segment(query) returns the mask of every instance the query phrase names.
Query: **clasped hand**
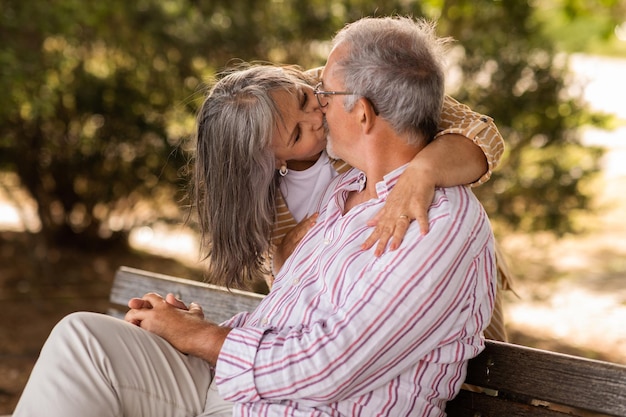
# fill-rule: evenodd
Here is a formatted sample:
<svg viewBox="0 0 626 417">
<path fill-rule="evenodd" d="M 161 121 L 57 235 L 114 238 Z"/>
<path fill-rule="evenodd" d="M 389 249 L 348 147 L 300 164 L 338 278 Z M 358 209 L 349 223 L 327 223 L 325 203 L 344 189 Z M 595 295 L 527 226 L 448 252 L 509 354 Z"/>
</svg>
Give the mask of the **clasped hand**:
<svg viewBox="0 0 626 417">
<path fill-rule="evenodd" d="M 166 340 L 175 348 L 183 353 L 200 357 L 215 365 L 220 349 L 230 329 L 218 325 L 204 319 L 204 312 L 198 304 L 192 302 L 188 306 L 172 294 L 168 294 L 165 298 L 155 293 L 148 293 L 142 297 L 129 300 L 128 305 L 130 309 L 125 316 L 126 321 L 161 337 Z"/>
</svg>

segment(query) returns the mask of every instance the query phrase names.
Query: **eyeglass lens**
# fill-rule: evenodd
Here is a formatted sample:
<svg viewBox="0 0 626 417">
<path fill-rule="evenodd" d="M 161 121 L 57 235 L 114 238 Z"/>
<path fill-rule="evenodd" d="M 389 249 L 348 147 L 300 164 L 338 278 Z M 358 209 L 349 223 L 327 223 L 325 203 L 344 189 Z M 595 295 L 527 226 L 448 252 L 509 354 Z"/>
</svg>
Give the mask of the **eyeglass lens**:
<svg viewBox="0 0 626 417">
<path fill-rule="evenodd" d="M 328 99 L 326 95 L 321 90 L 322 83 L 321 82 L 316 85 L 314 89 L 314 93 L 317 99 L 319 105 L 323 108 L 327 106 L 328 104 Z"/>
</svg>

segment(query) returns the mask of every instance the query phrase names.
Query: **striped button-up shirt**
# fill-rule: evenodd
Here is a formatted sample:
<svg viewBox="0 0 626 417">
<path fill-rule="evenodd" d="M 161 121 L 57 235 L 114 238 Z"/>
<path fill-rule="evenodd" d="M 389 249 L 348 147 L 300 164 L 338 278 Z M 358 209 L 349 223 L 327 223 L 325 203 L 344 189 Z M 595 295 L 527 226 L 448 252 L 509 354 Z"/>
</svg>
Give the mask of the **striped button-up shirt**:
<svg viewBox="0 0 626 417">
<path fill-rule="evenodd" d="M 372 250 L 364 251 L 359 247 L 372 230 L 366 224 L 381 207 L 406 165 L 389 174 L 376 185 L 378 197 L 342 213 L 347 193 L 361 188 L 365 177 L 360 171 L 353 169 L 335 179 L 317 222 L 282 268 L 270 293 L 253 313 L 240 313 L 225 324 L 233 327 L 222 348 L 216 367 L 216 381 L 221 397 L 236 403 L 233 416 L 443 416 L 446 402 L 458 392 L 465 376 L 467 360 L 479 353 L 484 345 L 482 332 L 489 322 L 495 295 L 495 268 L 493 238 L 488 219 L 480 204 L 468 187 L 438 189 L 429 213 L 431 232 L 422 236 L 416 223 L 412 222 L 400 248 L 376 258 Z"/>
</svg>

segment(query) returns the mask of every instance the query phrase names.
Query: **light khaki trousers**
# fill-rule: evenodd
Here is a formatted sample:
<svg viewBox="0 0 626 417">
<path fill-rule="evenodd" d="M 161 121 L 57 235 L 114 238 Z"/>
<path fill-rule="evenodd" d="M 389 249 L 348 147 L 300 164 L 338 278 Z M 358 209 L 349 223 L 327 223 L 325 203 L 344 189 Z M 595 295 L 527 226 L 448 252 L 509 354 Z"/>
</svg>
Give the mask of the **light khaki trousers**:
<svg viewBox="0 0 626 417">
<path fill-rule="evenodd" d="M 61 320 L 51 333 L 42 350 L 12 417 L 66 417 L 71 416 L 92 417 L 161 417 L 215 416 L 224 417 L 232 415 L 232 404 L 221 399 L 212 383 L 212 372 L 208 363 L 198 358 L 182 354 L 163 339 L 125 321 L 98 313 L 73 313 Z"/>
</svg>

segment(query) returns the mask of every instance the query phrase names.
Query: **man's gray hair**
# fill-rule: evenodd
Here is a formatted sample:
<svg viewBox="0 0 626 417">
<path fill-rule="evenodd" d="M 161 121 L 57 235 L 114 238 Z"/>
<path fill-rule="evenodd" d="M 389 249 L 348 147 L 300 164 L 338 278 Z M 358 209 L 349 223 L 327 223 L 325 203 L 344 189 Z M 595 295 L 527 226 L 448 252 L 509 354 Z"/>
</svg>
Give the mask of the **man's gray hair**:
<svg viewBox="0 0 626 417">
<path fill-rule="evenodd" d="M 252 280 L 262 279 L 265 272 L 263 257 L 270 247 L 270 235 L 275 216 L 274 200 L 276 195 L 277 185 L 274 155 L 271 148 L 272 140 L 277 124 L 281 122 L 281 114 L 272 96 L 272 92 L 283 91 L 295 93 L 300 71 L 268 65 L 254 65 L 232 71 L 224 76 L 212 87 L 197 116 L 196 152 L 194 174 L 191 189 L 191 198 L 196 208 L 202 233 L 201 242 L 204 259 L 208 259 L 209 281 L 230 287 L 244 287 Z"/>
<path fill-rule="evenodd" d="M 444 61 L 445 47 L 452 39 L 436 37 L 435 24 L 424 19 L 396 16 L 397 17 L 364 18 L 345 26 L 333 39 L 333 47 L 343 42 L 347 47 L 347 53 L 343 60 L 337 62 L 337 66 L 345 84 L 345 89 L 368 99 L 380 116 L 389 121 L 396 132 L 409 134 L 414 144 L 422 137 L 427 141 L 431 141 L 436 132 L 444 97 Z M 344 103 L 348 111 L 352 109 L 359 97 L 346 96 Z"/>
</svg>

